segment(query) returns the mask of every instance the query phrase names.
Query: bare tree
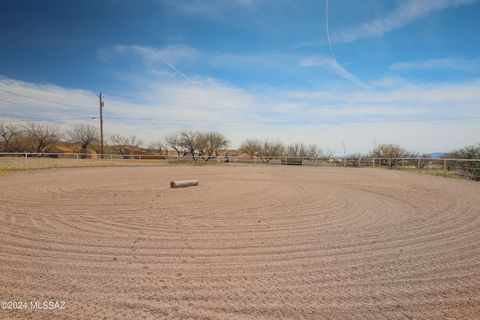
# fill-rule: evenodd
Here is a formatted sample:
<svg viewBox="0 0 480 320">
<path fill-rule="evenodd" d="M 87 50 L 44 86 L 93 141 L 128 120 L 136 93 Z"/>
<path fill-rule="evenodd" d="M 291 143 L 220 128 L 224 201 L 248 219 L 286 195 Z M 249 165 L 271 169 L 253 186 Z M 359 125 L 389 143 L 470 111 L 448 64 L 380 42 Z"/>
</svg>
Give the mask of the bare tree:
<svg viewBox="0 0 480 320">
<path fill-rule="evenodd" d="M 20 134 L 20 129 L 16 126 L 13 124 L 7 124 L 3 122 L 0 122 L 0 137 L 2 138 L 3 142 L 3 147 L 0 151 L 8 152 L 9 150 L 9 143 L 16 137 Z"/>
<path fill-rule="evenodd" d="M 305 157 L 306 152 L 306 148 L 304 144 L 302 143 L 294 143 L 287 145 L 287 147 L 285 148 L 285 152 L 288 157 Z"/>
<path fill-rule="evenodd" d="M 317 145 L 311 144 L 306 147 L 306 157 L 309 158 L 331 158 L 332 156 L 332 154 L 330 152 L 323 150 L 319 147 Z"/>
<path fill-rule="evenodd" d="M 172 133 L 174 134 L 170 134 L 165 137 L 165 141 L 167 149 L 169 147 L 176 151 L 177 152 L 177 156 L 181 156 L 180 155 L 182 148 L 180 144 L 180 142 L 179 133 Z M 167 152 L 168 154 L 168 149 Z"/>
<path fill-rule="evenodd" d="M 114 134 L 110 139 L 110 147 L 116 152 L 123 155 L 127 155 L 130 154 L 143 143 L 142 140 L 133 135 L 129 137 L 118 135 L 120 134 Z"/>
<path fill-rule="evenodd" d="M 271 160 L 275 159 L 281 156 L 284 152 L 285 147 L 284 147 L 283 143 L 277 140 L 275 141 L 265 140 L 262 144 L 260 149 L 258 155 L 262 161 L 263 162 L 268 164 Z"/>
<path fill-rule="evenodd" d="M 292 143 L 294 144 L 289 144 L 286 148 L 285 152 L 288 157 L 303 158 L 307 158 L 312 159 L 320 157 L 330 157 L 330 154 L 326 153 L 323 152 L 318 146 L 313 144 L 307 145 L 306 145 L 302 143 Z"/>
<path fill-rule="evenodd" d="M 80 125 L 76 124 L 74 128 L 68 131 L 67 135 L 69 138 L 70 142 L 75 143 L 81 144 L 82 148 L 81 149 L 81 153 L 83 153 L 82 150 L 86 152 L 90 145 L 98 143 L 99 139 L 99 132 L 97 126 L 87 125 Z"/>
<path fill-rule="evenodd" d="M 193 160 L 197 160 L 197 154 L 199 153 L 198 146 L 198 136 L 199 134 L 190 130 L 183 130 L 178 133 L 178 144 L 182 149 L 184 152 L 184 154 L 189 154 L 192 156 Z"/>
<path fill-rule="evenodd" d="M 260 152 L 261 146 L 261 142 L 255 139 L 246 139 L 240 146 L 239 151 L 245 154 L 246 154 L 252 159 Z"/>
<path fill-rule="evenodd" d="M 25 134 L 29 144 L 30 144 L 30 151 L 39 153 L 48 152 L 60 141 L 60 135 L 58 129 L 54 126 L 49 124 L 45 124 L 36 122 L 29 122 L 25 127 Z"/>
<path fill-rule="evenodd" d="M 205 132 L 197 133 L 196 140 L 196 147 L 200 157 L 206 162 L 212 158 L 215 157 L 228 146 L 229 142 L 226 137 L 222 134 L 214 131 Z"/>
<path fill-rule="evenodd" d="M 159 139 L 150 143 L 148 147 L 149 151 L 158 153 L 162 154 L 164 153 L 168 153 L 168 148 L 166 144 L 163 140 Z"/>
</svg>

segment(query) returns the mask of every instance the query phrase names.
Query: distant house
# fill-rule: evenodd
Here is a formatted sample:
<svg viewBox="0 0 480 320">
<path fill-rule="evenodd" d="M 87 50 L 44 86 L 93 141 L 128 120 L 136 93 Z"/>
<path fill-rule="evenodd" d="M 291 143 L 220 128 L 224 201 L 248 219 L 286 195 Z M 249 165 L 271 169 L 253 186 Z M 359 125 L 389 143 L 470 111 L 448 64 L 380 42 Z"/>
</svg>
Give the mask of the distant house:
<svg viewBox="0 0 480 320">
<path fill-rule="evenodd" d="M 243 154 L 238 150 L 232 149 L 226 149 L 228 150 L 224 150 L 219 153 L 219 156 L 226 156 L 237 157 Z"/>
<path fill-rule="evenodd" d="M 76 153 L 80 152 L 78 146 L 74 145 L 66 144 L 61 144 L 63 145 L 59 145 L 55 146 L 49 150 L 46 156 L 46 157 L 57 158 L 59 157 L 59 154 L 69 154 Z"/>
<path fill-rule="evenodd" d="M 77 153 L 79 152 L 79 148 L 77 146 L 73 145 L 59 145 L 54 147 L 48 152 L 51 153 L 57 153 L 61 154 L 66 153 Z"/>
</svg>

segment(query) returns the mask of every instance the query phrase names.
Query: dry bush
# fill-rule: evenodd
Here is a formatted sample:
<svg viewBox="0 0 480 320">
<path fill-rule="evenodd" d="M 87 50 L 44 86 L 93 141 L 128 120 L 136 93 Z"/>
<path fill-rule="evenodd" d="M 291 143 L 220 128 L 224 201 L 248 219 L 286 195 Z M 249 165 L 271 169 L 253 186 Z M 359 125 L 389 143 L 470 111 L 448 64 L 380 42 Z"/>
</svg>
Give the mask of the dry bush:
<svg viewBox="0 0 480 320">
<path fill-rule="evenodd" d="M 456 150 L 449 154 L 449 158 L 473 159 L 476 159 L 480 160 L 480 142 L 479 144 L 468 146 L 458 150 Z M 460 165 L 460 169 L 466 173 L 470 175 L 473 180 L 480 181 L 480 161 L 476 162 L 465 162 Z"/>
<path fill-rule="evenodd" d="M 381 144 L 371 153 L 370 157 L 375 158 L 380 158 L 380 165 L 386 165 L 390 167 L 394 166 L 398 163 L 400 158 L 405 158 L 410 156 L 409 152 L 404 148 L 398 145 L 388 144 Z"/>
</svg>

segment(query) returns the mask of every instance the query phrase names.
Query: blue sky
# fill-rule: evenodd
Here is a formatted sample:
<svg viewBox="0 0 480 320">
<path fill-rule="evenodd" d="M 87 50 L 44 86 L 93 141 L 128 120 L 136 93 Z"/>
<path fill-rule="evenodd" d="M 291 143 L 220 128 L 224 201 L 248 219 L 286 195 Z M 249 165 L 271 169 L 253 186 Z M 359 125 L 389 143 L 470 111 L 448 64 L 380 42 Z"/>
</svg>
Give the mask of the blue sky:
<svg viewBox="0 0 480 320">
<path fill-rule="evenodd" d="M 278 138 L 286 142 L 304 141 L 317 144 L 338 154 L 344 142 L 349 152 L 368 151 L 374 143 L 397 143 L 418 151 L 447 151 L 456 147 L 480 141 L 480 121 L 470 118 L 480 118 L 480 44 L 478 40 L 480 0 L 369 0 L 363 1 L 333 0 L 327 1 L 257 0 L 205 1 L 163 0 L 140 1 L 18 1 L 1 1 L 0 20 L 0 117 L 9 120 L 33 119 L 54 121 L 64 129 L 74 123 L 97 123 L 89 118 L 96 113 L 96 93 L 100 91 L 106 95 L 106 133 L 138 134 L 147 143 L 177 129 L 216 130 L 228 135 L 234 148 L 245 138 Z"/>
</svg>

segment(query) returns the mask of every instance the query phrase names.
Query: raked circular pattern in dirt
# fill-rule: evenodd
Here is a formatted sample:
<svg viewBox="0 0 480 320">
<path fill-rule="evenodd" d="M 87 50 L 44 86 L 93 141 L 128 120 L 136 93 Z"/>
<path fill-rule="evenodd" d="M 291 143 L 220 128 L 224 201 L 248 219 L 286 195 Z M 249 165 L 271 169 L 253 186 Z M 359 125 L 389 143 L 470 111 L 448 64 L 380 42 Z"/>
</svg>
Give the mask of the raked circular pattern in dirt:
<svg viewBox="0 0 480 320">
<path fill-rule="evenodd" d="M 89 168 L 44 170 L 0 176 L 0 301 L 65 301 L 65 309 L 45 310 L 0 310 L 0 319 L 480 319 L 480 183 L 377 169 L 235 166 L 175 166 L 152 168 Z M 200 186 L 180 189 L 169 189 L 170 180 L 200 179 Z"/>
</svg>

